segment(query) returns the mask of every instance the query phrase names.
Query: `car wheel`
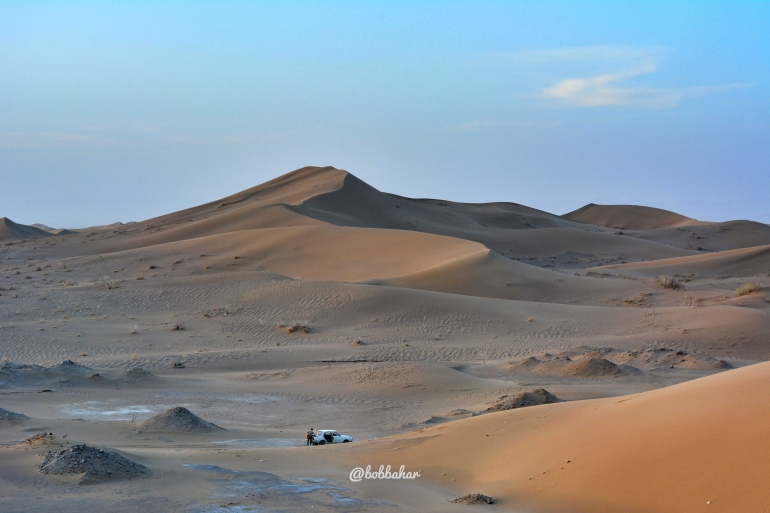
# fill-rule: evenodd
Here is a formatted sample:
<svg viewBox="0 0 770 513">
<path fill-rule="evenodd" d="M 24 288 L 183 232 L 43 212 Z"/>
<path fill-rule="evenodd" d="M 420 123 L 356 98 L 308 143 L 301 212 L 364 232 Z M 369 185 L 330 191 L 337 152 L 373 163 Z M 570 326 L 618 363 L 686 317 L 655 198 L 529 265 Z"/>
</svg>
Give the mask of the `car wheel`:
<svg viewBox="0 0 770 513">
<path fill-rule="evenodd" d="M 324 440 L 320 440 L 318 443 L 318 445 L 325 445 L 326 443 L 326 441 Z"/>
<path fill-rule="evenodd" d="M 349 440 L 346 439 L 345 441 L 344 439 L 342 443 L 348 443 L 351 441 Z"/>
</svg>

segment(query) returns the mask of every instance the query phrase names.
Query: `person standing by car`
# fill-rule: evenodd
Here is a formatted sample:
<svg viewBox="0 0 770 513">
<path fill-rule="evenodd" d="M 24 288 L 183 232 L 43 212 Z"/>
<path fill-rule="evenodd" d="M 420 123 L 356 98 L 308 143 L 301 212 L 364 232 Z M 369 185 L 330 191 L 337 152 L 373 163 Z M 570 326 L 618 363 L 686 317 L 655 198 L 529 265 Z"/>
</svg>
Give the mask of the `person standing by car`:
<svg viewBox="0 0 770 513">
<path fill-rule="evenodd" d="M 308 446 L 312 446 L 314 437 L 314 431 L 312 427 L 306 434 L 306 441 Z"/>
</svg>

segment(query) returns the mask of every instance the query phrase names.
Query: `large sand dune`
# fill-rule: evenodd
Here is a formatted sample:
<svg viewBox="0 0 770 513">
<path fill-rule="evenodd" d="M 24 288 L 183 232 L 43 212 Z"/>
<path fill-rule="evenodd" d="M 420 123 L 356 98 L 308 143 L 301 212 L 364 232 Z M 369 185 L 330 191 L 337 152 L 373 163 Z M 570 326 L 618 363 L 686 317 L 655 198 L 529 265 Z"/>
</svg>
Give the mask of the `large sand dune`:
<svg viewBox="0 0 770 513">
<path fill-rule="evenodd" d="M 761 246 L 686 257 L 672 258 L 646 262 L 640 262 L 617 265 L 604 266 L 602 270 L 613 269 L 632 271 L 628 274 L 653 277 L 663 274 L 679 275 L 722 276 L 763 276 L 770 273 L 770 245 Z"/>
<path fill-rule="evenodd" d="M 631 206 L 592 206 L 562 217 L 513 203 L 464 204 L 434 199 L 411 199 L 379 191 L 345 171 L 329 167 L 306 167 L 226 198 L 145 221 L 94 226 L 74 232 L 22 226 L 4 219 L 0 228 L 0 410 L 20 414 L 0 424 L 0 512 L 79 512 L 85 507 L 114 511 L 350 511 L 439 513 L 464 507 L 447 501 L 467 493 L 484 493 L 500 500 L 499 510 L 541 512 L 759 511 L 769 506 L 764 484 L 767 474 L 768 364 L 745 366 L 770 359 L 770 303 L 764 290 L 736 298 L 735 289 L 749 281 L 770 288 L 770 226 L 753 222 L 701 223 L 670 212 Z M 153 479 L 79 487 L 73 476 L 40 473 L 41 460 L 87 441 L 149 468 Z M 424 472 L 421 479 L 407 482 L 349 482 L 350 468 L 384 463 Z M 300 447 L 309 427 L 338 429 L 356 439 L 351 447 Z M 505 400 L 542 388 L 567 401 L 489 414 Z M 187 408 L 223 430 L 181 430 Z M 659 274 L 677 275 L 681 288 L 663 288 Z M 161 413 L 163 427 L 146 421 Z M 87 456 L 99 460 L 104 453 L 95 448 Z"/>
<path fill-rule="evenodd" d="M 770 436 L 765 426 L 770 422 L 770 364 L 765 363 L 654 391 L 624 397 L 548 405 L 487 415 L 435 427 L 361 446 L 337 455 L 350 465 L 387 464 L 421 470 L 426 479 L 458 489 L 458 495 L 481 492 L 497 498 L 513 511 L 629 512 L 764 511 L 770 504 L 770 490 L 764 485 L 770 469 Z"/>
<path fill-rule="evenodd" d="M 0 242 L 8 242 L 31 238 L 49 237 L 52 234 L 35 227 L 16 223 L 7 218 L 0 218 Z"/>
<path fill-rule="evenodd" d="M 618 229 L 637 230 L 649 230 L 653 229 L 708 224 L 673 212 L 657 208 L 631 205 L 600 205 L 591 203 L 572 212 L 563 215 L 564 218 L 590 224 Z"/>
</svg>

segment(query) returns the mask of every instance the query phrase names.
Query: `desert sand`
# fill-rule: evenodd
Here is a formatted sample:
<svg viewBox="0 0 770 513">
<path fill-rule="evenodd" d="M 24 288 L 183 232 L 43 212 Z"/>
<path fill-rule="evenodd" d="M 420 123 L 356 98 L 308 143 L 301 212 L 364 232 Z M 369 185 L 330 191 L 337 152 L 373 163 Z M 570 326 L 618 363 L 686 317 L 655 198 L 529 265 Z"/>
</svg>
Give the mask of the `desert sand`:
<svg viewBox="0 0 770 513">
<path fill-rule="evenodd" d="M 0 235 L 0 511 L 216 511 L 459 511 L 576 512 L 763 511 L 770 508 L 768 488 L 770 357 L 770 226 L 751 221 L 706 222 L 650 207 L 592 204 L 561 216 L 512 203 L 469 204 L 397 196 L 378 191 L 348 172 L 330 167 L 305 167 L 233 196 L 146 221 L 81 228 L 27 226 L 2 218 Z M 421 472 L 416 480 L 349 480 L 350 470 L 371 465 Z M 338 430 L 354 439 L 352 444 L 306 447 L 304 436 L 309 428 Z M 471 494 L 484 494 L 495 502 L 470 506 L 450 501 Z"/>
</svg>

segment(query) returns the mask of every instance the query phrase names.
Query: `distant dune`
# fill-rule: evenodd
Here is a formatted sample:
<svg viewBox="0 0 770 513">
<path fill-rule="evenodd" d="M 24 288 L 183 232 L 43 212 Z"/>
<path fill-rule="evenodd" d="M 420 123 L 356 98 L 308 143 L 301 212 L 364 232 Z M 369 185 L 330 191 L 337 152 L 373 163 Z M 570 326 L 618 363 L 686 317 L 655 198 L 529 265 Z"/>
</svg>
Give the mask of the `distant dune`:
<svg viewBox="0 0 770 513">
<path fill-rule="evenodd" d="M 764 275 L 770 272 L 770 245 L 760 246 L 693 256 L 673 258 L 644 262 L 604 266 L 602 270 L 615 269 L 631 270 L 633 275 L 638 276 L 655 277 L 662 274 L 681 275 L 697 274 L 703 276 L 749 276 Z"/>
<path fill-rule="evenodd" d="M 23 239 L 34 238 L 47 237 L 53 234 L 35 227 L 16 223 L 7 218 L 0 218 L 0 242 L 10 242 Z"/>
<path fill-rule="evenodd" d="M 648 230 L 662 228 L 708 224 L 670 211 L 651 207 L 628 205 L 600 205 L 591 203 L 579 209 L 563 215 L 563 218 L 590 224 L 617 229 L 640 230 Z"/>
</svg>

